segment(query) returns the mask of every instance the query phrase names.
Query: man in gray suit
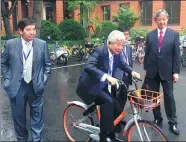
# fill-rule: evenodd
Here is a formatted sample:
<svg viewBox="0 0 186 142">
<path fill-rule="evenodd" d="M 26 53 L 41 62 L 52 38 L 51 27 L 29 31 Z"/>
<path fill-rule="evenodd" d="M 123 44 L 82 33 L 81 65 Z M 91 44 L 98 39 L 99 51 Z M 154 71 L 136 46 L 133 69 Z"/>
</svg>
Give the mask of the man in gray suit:
<svg viewBox="0 0 186 142">
<path fill-rule="evenodd" d="M 42 133 L 44 124 L 43 117 L 43 94 L 44 88 L 49 77 L 51 70 L 51 65 L 47 45 L 45 41 L 35 38 L 36 34 L 36 25 L 34 20 L 27 18 L 25 18 L 18 23 L 18 26 L 21 37 L 19 38 L 11 39 L 6 42 L 6 47 L 4 52 L 2 55 L 1 66 L 1 70 L 4 81 L 3 86 L 8 95 L 10 99 L 10 102 L 15 130 L 18 141 L 27 141 L 28 136 L 28 132 L 26 126 L 26 107 L 28 102 L 30 109 L 30 120 L 32 137 L 33 141 L 43 141 Z"/>
<path fill-rule="evenodd" d="M 125 35 L 126 41 L 122 50 L 122 58 L 124 62 L 132 68 L 133 68 L 132 55 L 132 47 L 130 46 L 129 39 L 129 31 L 125 26 L 121 26 L 117 29 L 120 31 Z M 122 71 L 119 69 L 118 69 L 115 77 L 118 79 L 121 79 L 126 85 L 127 89 L 129 88 L 129 85 L 132 85 L 132 75 Z M 125 105 L 127 100 L 127 92 L 126 92 L 127 90 L 122 90 L 121 92 L 120 90 L 120 95 L 118 95 L 117 100 L 121 107 L 124 108 Z M 121 125 L 118 125 L 117 129 L 115 130 L 120 133 L 121 131 Z M 121 124 L 125 125 L 126 123 L 125 121 L 121 121 Z"/>
<path fill-rule="evenodd" d="M 131 68 L 133 67 L 132 56 L 132 47 L 130 46 L 129 37 L 129 30 L 123 26 L 120 26 L 119 29 L 119 31 L 123 32 L 124 36 L 125 34 L 126 40 L 123 50 L 122 55 L 123 55 L 123 59 Z M 123 74 L 123 78 L 122 79 L 125 83 L 128 88 L 130 84 L 131 86 L 132 84 L 132 77 L 131 75 L 124 72 Z"/>
</svg>

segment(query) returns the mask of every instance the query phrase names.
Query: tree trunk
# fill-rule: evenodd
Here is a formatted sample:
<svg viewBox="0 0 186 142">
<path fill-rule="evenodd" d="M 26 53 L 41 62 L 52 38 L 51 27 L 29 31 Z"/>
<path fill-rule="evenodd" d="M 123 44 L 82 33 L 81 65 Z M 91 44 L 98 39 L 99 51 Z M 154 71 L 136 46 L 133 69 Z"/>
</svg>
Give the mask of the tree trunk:
<svg viewBox="0 0 186 142">
<path fill-rule="evenodd" d="M 5 30 L 6 34 L 6 40 L 13 38 L 13 37 L 10 25 L 9 17 L 11 14 L 16 5 L 17 1 L 16 0 L 14 1 L 13 2 L 12 6 L 9 10 L 8 3 L 9 2 L 2 0 L 1 3 L 1 16 L 3 20 Z"/>
<path fill-rule="evenodd" d="M 33 16 L 34 20 L 35 18 L 36 24 L 36 28 L 37 36 L 39 39 L 40 35 L 41 21 L 41 1 L 37 0 L 34 0 Z"/>
<path fill-rule="evenodd" d="M 4 26 L 6 34 L 6 40 L 11 39 L 13 38 L 11 29 L 9 19 L 10 18 L 6 16 L 2 16 L 4 24 Z"/>
</svg>

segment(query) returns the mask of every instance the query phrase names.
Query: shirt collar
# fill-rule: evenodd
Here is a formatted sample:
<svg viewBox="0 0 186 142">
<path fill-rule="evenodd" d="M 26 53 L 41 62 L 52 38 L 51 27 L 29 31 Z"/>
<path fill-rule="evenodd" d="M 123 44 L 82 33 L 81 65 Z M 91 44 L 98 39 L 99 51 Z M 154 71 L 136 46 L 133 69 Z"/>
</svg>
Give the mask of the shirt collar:
<svg viewBox="0 0 186 142">
<path fill-rule="evenodd" d="M 22 45 L 26 45 L 24 44 L 28 41 L 25 41 L 21 36 Z M 28 42 L 31 46 L 33 42 L 33 41 L 34 40 L 32 40 Z"/>
<path fill-rule="evenodd" d="M 109 59 L 112 57 L 113 57 L 113 55 L 109 49 L 108 47 Z"/>
<path fill-rule="evenodd" d="M 163 36 L 165 33 L 167 28 L 166 26 L 163 30 L 162 28 Z M 160 29 L 156 29 L 158 30 L 158 36 L 161 30 Z"/>
</svg>

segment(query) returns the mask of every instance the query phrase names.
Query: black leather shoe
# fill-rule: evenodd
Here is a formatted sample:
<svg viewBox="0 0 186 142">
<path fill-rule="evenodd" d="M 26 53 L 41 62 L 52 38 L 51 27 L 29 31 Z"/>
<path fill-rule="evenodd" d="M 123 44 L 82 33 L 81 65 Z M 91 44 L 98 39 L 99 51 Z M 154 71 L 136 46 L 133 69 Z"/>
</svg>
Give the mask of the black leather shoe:
<svg viewBox="0 0 186 142">
<path fill-rule="evenodd" d="M 159 118 L 161 119 L 156 119 L 152 122 L 159 126 L 162 124 L 163 118 Z"/>
<path fill-rule="evenodd" d="M 111 138 L 107 137 L 100 137 L 100 142 L 112 142 Z"/>
<path fill-rule="evenodd" d="M 112 142 L 122 142 L 122 140 L 117 137 L 116 137 L 115 133 L 110 133 L 109 136 L 110 137 Z"/>
<path fill-rule="evenodd" d="M 171 124 L 170 127 L 170 131 L 176 135 L 179 135 L 180 132 L 177 126 L 178 125 Z"/>
<path fill-rule="evenodd" d="M 104 133 L 100 133 L 100 142 L 112 142 L 111 138 L 110 137 L 107 132 L 102 132 Z"/>
<path fill-rule="evenodd" d="M 113 141 L 111 142 L 124 142 L 122 140 L 116 137 L 114 139 L 110 139 Z"/>
<path fill-rule="evenodd" d="M 126 121 L 122 121 L 119 123 L 123 126 L 124 126 L 128 123 Z"/>
</svg>

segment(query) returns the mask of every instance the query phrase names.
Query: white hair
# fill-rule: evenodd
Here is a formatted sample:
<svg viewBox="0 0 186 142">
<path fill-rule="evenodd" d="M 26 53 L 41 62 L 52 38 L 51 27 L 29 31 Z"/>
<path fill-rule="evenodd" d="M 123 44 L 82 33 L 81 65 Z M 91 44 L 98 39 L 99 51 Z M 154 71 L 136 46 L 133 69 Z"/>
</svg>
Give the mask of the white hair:
<svg viewBox="0 0 186 142">
<path fill-rule="evenodd" d="M 125 40 L 125 36 L 121 31 L 115 30 L 113 31 L 108 35 L 107 44 L 111 43 L 110 42 L 114 43 L 118 40 Z"/>
</svg>

